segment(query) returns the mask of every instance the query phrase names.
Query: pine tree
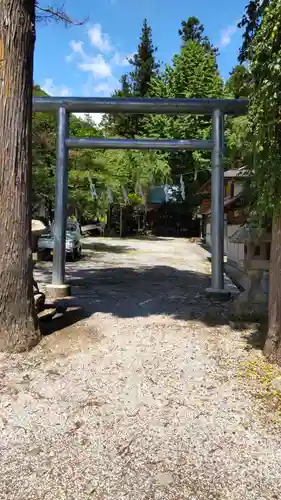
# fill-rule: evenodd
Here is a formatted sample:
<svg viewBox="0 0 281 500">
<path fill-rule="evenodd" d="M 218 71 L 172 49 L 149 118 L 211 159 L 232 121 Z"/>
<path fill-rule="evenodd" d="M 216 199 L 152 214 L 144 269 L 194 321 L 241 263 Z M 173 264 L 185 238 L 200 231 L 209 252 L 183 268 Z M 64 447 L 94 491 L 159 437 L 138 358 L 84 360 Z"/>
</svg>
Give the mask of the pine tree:
<svg viewBox="0 0 281 500">
<path fill-rule="evenodd" d="M 166 66 L 165 72 L 159 77 L 152 79 L 151 91 L 155 97 L 178 98 L 217 98 L 223 96 L 223 82 L 217 69 L 215 56 L 205 49 L 200 43 L 190 40 L 181 49 L 180 53 L 174 56 L 171 66 Z M 155 137 L 179 139 L 195 138 L 205 139 L 209 137 L 211 132 L 210 125 L 210 118 L 206 117 L 190 115 L 180 116 L 153 115 L 145 120 L 146 130 L 146 136 Z M 207 170 L 210 162 L 208 153 L 198 152 L 174 152 L 169 154 L 169 161 L 173 171 L 188 172 L 190 179 L 197 177 L 197 172 L 201 172 Z"/>
<path fill-rule="evenodd" d="M 136 53 L 129 61 L 134 68 L 130 75 L 132 92 L 135 97 L 145 97 L 149 95 L 149 91 L 151 79 L 158 74 L 159 67 L 159 63 L 155 58 L 155 53 L 157 52 L 157 48 L 153 45 L 151 28 L 148 24 L 146 19 L 144 19 L 140 40 Z"/>
<path fill-rule="evenodd" d="M 209 38 L 204 35 L 204 25 L 200 23 L 199 18 L 192 16 L 186 21 L 182 21 L 181 25 L 181 29 L 179 31 L 179 35 L 181 36 L 182 44 L 183 48 L 190 40 L 200 45 L 210 51 L 214 56 L 218 55 L 218 49 L 211 44 Z"/>
<path fill-rule="evenodd" d="M 150 89 L 150 85 L 152 78 L 158 75 L 160 65 L 155 56 L 157 49 L 154 45 L 152 39 L 152 29 L 148 24 L 147 19 L 144 19 L 140 38 L 140 42 L 134 55 L 129 61 L 133 69 L 127 75 L 123 75 L 120 81 L 121 85 L 121 89 L 114 94 L 114 97 L 145 97 L 149 96 Z M 125 137 L 132 138 L 143 134 L 143 115 L 129 115 L 125 116 L 117 115 L 108 115 L 106 122 L 106 127 L 114 134 Z"/>
<path fill-rule="evenodd" d="M 132 138 L 135 134 L 135 123 L 136 121 L 134 115 L 120 114 L 109 114 L 104 116 L 103 120 L 103 124 L 104 128 L 108 131 L 109 135 L 115 135 L 127 138 Z M 127 98 L 133 96 L 129 76 L 130 75 L 124 74 L 120 80 L 121 88 L 114 93 L 113 97 Z"/>
</svg>

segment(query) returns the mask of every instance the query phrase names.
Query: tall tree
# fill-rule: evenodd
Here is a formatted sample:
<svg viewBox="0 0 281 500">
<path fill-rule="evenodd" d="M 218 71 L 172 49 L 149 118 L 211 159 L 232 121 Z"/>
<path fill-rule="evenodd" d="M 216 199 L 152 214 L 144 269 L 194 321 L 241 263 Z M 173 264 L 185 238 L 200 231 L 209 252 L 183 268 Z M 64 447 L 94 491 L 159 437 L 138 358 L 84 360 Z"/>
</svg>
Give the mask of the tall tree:
<svg viewBox="0 0 281 500">
<path fill-rule="evenodd" d="M 231 72 L 228 80 L 226 86 L 226 92 L 228 92 L 232 95 L 230 96 L 236 98 L 248 98 L 251 91 L 250 82 L 251 84 L 251 76 L 248 69 L 245 65 L 239 64 L 234 67 Z"/>
<path fill-rule="evenodd" d="M 214 55 L 218 55 L 218 49 L 212 45 L 208 37 L 204 33 L 204 25 L 200 23 L 200 21 L 197 17 L 191 16 L 186 21 L 182 21 L 181 25 L 181 29 L 179 29 L 179 34 L 181 37 L 182 42 L 182 46 L 183 46 L 190 41 L 193 41 L 198 44 L 202 46 L 208 50 Z"/>
<path fill-rule="evenodd" d="M 245 28 L 244 43 L 241 53 L 241 58 L 249 57 L 252 82 L 252 91 L 250 97 L 250 111 L 249 115 L 255 147 L 254 175 L 257 194 L 257 207 L 258 214 L 263 220 L 268 217 L 272 218 L 272 234 L 270 268 L 269 303 L 269 326 L 265 348 L 265 352 L 270 358 L 281 362 L 281 227 L 281 172 L 280 168 L 281 158 L 280 150 L 281 132 L 280 116 L 281 100 L 280 62 L 281 58 L 281 25 L 279 21 L 281 9 L 281 0 L 267 0 L 263 2 L 250 2 L 243 23 Z"/>
<path fill-rule="evenodd" d="M 116 135 L 127 138 L 131 138 L 135 136 L 136 132 L 136 120 L 134 115 L 116 114 L 109 114 L 104 116 L 102 125 L 108 132 L 110 134 Z M 121 88 L 114 93 L 113 97 L 127 98 L 133 96 L 129 75 L 123 74 L 120 80 Z"/>
<path fill-rule="evenodd" d="M 152 29 L 148 24 L 147 19 L 144 19 L 140 37 L 140 41 L 136 52 L 129 61 L 132 68 L 128 75 L 121 76 L 121 89 L 114 94 L 114 96 L 121 97 L 146 97 L 149 95 L 151 79 L 158 74 L 160 65 L 156 58 L 157 48 L 154 46 L 152 38 Z M 142 134 L 143 130 L 143 115 L 122 116 L 118 115 L 110 115 L 107 120 L 107 127 L 115 134 L 126 137 L 134 137 Z"/>
<path fill-rule="evenodd" d="M 0 263 L 1 273 L 0 296 L 0 350 L 22 351 L 33 346 L 38 340 L 40 335 L 36 319 L 34 308 L 32 282 L 32 256 L 30 248 L 31 196 L 32 134 L 32 99 L 33 77 L 33 57 L 35 38 L 35 0 L 2 0 L 0 14 L 1 79 L 0 96 L 0 171 L 1 175 L 0 190 L 1 215 L 0 222 Z"/>
<path fill-rule="evenodd" d="M 157 49 L 154 45 L 152 39 L 152 29 L 148 24 L 147 19 L 144 19 L 140 38 L 140 42 L 138 46 L 137 51 L 129 61 L 133 68 L 130 74 L 132 92 L 135 97 L 144 97 L 148 96 L 152 77 L 157 75 L 159 68 L 159 63 L 156 59 L 155 56 Z"/>
<path fill-rule="evenodd" d="M 251 129 L 248 115 L 235 117 L 228 117 L 226 124 L 226 130 L 225 132 L 227 144 L 225 159 L 229 164 L 229 167 L 236 167 L 247 166 L 250 172 L 252 167 L 253 151 L 253 147 L 251 135 Z M 239 64 L 234 67 L 226 84 L 225 89 L 225 97 L 230 98 L 248 98 L 251 92 L 251 76 L 248 67 L 243 64 Z M 252 194 L 255 195 L 255 194 L 252 189 Z"/>
<path fill-rule="evenodd" d="M 37 6 L 47 16 L 54 15 L 68 23 L 68 17 L 59 11 L 53 13 L 51 9 L 40 8 L 35 0 L 1 0 L 0 17 L 0 179 L 0 205 L 1 209 L 0 228 L 1 237 L 0 244 L 0 266 L 1 272 L 0 295 L 0 350 L 17 352 L 29 349 L 39 341 L 40 335 L 34 306 L 32 280 L 31 225 L 31 185 L 32 163 L 32 100 L 33 78 L 33 61 L 35 38 L 35 11 Z"/>
<path fill-rule="evenodd" d="M 200 43 L 190 40 L 181 49 L 181 53 L 174 56 L 171 66 L 167 66 L 164 73 L 159 77 L 153 79 L 151 85 L 151 93 L 156 97 L 189 98 L 202 98 L 223 97 L 223 82 L 217 69 L 215 56 L 205 49 Z M 205 139 L 210 137 L 210 118 L 191 115 L 181 116 L 172 116 L 154 115 L 146 119 L 146 136 L 180 139 L 195 138 Z M 204 179 L 206 172 L 210 166 L 210 154 L 201 152 L 178 152 L 169 154 L 171 169 L 178 174 L 184 172 L 190 181 L 200 177 Z"/>
<path fill-rule="evenodd" d="M 241 28 L 244 28 L 243 38 L 243 42 L 242 46 L 240 50 L 239 59 L 240 62 L 244 62 L 246 60 L 251 60 L 253 56 L 253 48 L 252 43 L 260 27 L 266 7 L 271 3 L 271 0 L 250 0 L 245 10 L 245 14 L 243 16 L 241 21 L 238 26 Z"/>
</svg>

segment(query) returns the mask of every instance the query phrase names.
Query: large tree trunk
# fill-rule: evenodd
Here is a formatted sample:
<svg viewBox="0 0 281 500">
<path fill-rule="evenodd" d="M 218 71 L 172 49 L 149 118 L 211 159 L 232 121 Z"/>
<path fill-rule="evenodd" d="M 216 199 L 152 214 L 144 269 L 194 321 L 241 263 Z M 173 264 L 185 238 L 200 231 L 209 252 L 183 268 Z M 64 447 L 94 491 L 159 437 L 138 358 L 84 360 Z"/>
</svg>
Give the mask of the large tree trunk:
<svg viewBox="0 0 281 500">
<path fill-rule="evenodd" d="M 266 356 L 267 356 L 273 361 L 281 362 L 281 213 L 277 213 L 273 218 L 272 231 L 271 253 L 270 260 L 269 289 L 269 298 L 268 311 L 269 319 L 268 332 L 264 351 Z"/>
<path fill-rule="evenodd" d="M 40 337 L 34 306 L 32 282 L 31 223 L 31 182 L 32 160 L 32 98 L 33 76 L 33 58 L 35 38 L 35 0 L 0 0 L 0 52 L 1 56 L 0 83 L 0 218 L 0 270 L 1 274 L 0 289 L 0 351 L 20 352 L 28 349 L 37 343 Z"/>
</svg>

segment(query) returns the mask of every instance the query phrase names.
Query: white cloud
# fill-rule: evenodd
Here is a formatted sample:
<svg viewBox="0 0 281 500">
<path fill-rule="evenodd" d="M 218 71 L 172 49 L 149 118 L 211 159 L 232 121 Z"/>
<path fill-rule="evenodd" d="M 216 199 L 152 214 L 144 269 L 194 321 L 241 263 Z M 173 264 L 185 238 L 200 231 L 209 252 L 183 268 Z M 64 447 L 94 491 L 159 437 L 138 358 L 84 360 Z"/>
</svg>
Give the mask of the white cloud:
<svg viewBox="0 0 281 500">
<path fill-rule="evenodd" d="M 71 49 L 71 54 L 66 56 L 66 61 L 68 62 L 72 62 L 77 54 L 81 57 L 83 58 L 85 57 L 84 48 L 83 50 L 84 43 L 81 41 L 75 42 L 77 41 L 72 40 L 69 45 L 70 45 Z"/>
<path fill-rule="evenodd" d="M 45 81 L 41 86 L 42 89 L 48 94 L 52 96 L 65 97 L 72 95 L 71 89 L 65 86 L 55 86 L 52 79 L 50 78 L 45 80 Z M 74 115 L 80 119 L 88 121 L 89 119 L 93 121 L 95 125 L 99 125 L 101 123 L 103 116 L 103 114 L 99 113 L 73 113 Z M 104 91 L 106 90 L 104 87 Z"/>
<path fill-rule="evenodd" d="M 113 56 L 112 59 L 112 63 L 120 67 L 125 67 L 130 65 L 129 60 L 130 59 L 133 57 L 133 54 L 129 54 L 125 56 L 120 54 L 120 52 L 116 51 Z"/>
<path fill-rule="evenodd" d="M 103 82 L 94 87 L 95 92 L 100 94 L 109 95 L 111 91 L 111 87 L 109 83 L 107 82 Z"/>
<path fill-rule="evenodd" d="M 52 79 L 50 78 L 45 80 L 45 81 L 41 86 L 42 89 L 48 94 L 52 96 L 64 97 L 65 96 L 66 97 L 71 95 L 71 89 L 65 86 L 55 86 Z M 99 113 L 72 113 L 80 119 L 88 121 L 89 119 L 93 121 L 95 125 L 99 125 L 101 123 L 103 116 L 103 114 Z"/>
<path fill-rule="evenodd" d="M 99 113 L 74 113 L 75 116 L 80 119 L 87 121 L 90 119 L 91 120 L 97 125 L 98 125 L 101 123 L 103 116 L 103 114 Z"/>
<path fill-rule="evenodd" d="M 109 53 L 113 51 L 114 50 L 111 44 L 108 34 L 102 32 L 102 28 L 100 24 L 96 24 L 88 30 L 88 35 L 92 46 L 98 49 L 100 52 L 105 53 Z"/>
<path fill-rule="evenodd" d="M 119 82 L 113 75 L 108 81 L 102 82 L 97 85 L 96 86 L 95 84 L 93 89 L 95 93 L 99 94 L 105 97 L 109 97 L 119 86 Z"/>
<path fill-rule="evenodd" d="M 89 41 L 88 45 L 80 41 L 76 41 L 72 40 L 70 43 L 71 53 L 66 57 L 66 61 L 75 64 L 79 70 L 88 74 L 87 80 L 82 87 L 83 96 L 99 95 L 104 97 L 109 96 L 120 86 L 118 79 L 115 75 L 119 74 L 118 68 L 129 66 L 128 59 L 132 58 L 132 54 L 123 53 L 113 45 L 108 34 L 104 33 L 100 24 L 89 27 L 87 32 Z"/>
<path fill-rule="evenodd" d="M 111 77 L 104 80 L 97 80 L 92 73 L 88 73 L 87 81 L 83 84 L 82 89 L 82 95 L 85 97 L 93 96 L 108 97 L 112 95 L 120 86 L 119 80 L 112 75 Z"/>
<path fill-rule="evenodd" d="M 55 86 L 52 79 L 48 77 L 45 81 L 41 86 L 42 89 L 48 94 L 52 96 L 57 96 L 61 97 L 66 96 L 66 97 L 71 95 L 71 89 L 68 87 L 63 85 L 61 86 Z"/>
<path fill-rule="evenodd" d="M 237 24 L 234 24 L 221 31 L 221 37 L 219 43 L 219 47 L 224 48 L 228 46 L 231 43 L 233 35 L 236 33 L 237 29 Z"/>
<path fill-rule="evenodd" d="M 104 78 L 111 77 L 112 73 L 111 68 L 109 63 L 105 61 L 104 57 L 100 54 L 99 53 L 96 57 L 90 58 L 87 59 L 87 62 L 83 62 L 79 64 L 79 68 L 85 71 L 91 72 L 97 78 Z"/>
<path fill-rule="evenodd" d="M 82 41 L 74 42 L 76 41 L 71 41 L 70 44 L 71 47 L 73 52 L 76 53 L 83 55 L 84 54 L 84 50 L 83 49 L 84 43 Z"/>
</svg>

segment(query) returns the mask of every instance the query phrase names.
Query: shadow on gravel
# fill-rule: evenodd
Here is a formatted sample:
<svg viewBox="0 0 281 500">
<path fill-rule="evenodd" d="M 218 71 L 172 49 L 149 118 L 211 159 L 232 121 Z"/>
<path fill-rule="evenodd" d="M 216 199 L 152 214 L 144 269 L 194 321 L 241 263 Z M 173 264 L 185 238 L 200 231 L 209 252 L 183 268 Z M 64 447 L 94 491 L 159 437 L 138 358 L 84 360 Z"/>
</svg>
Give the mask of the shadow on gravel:
<svg viewBox="0 0 281 500">
<path fill-rule="evenodd" d="M 144 235 L 138 234 L 133 236 L 135 240 L 144 241 L 166 241 L 170 239 L 174 239 L 174 237 L 168 237 L 152 235 Z"/>
<path fill-rule="evenodd" d="M 267 333 L 267 326 L 268 326 L 266 321 L 263 322 L 257 325 L 253 325 L 253 329 L 248 333 L 247 332 L 244 336 L 245 341 L 246 339 L 246 349 L 249 350 L 253 349 L 262 350 L 264 349 Z M 247 325 L 248 329 L 252 327 L 249 324 Z"/>
<path fill-rule="evenodd" d="M 105 243 L 97 242 L 91 241 L 93 242 L 83 242 L 83 250 L 91 250 L 95 252 L 102 253 L 114 253 L 119 254 L 129 252 L 134 250 L 133 248 L 120 245 L 108 245 Z"/>
<path fill-rule="evenodd" d="M 182 271 L 168 266 L 159 265 L 154 267 L 141 269 L 128 268 L 83 269 L 72 270 L 70 282 L 73 296 L 68 303 L 73 307 L 82 307 L 86 318 L 96 313 L 105 313 L 114 315 L 121 318 L 148 317 L 152 315 L 164 315 L 183 320 L 198 320 L 210 325 L 217 325 L 228 324 L 229 310 L 231 310 L 231 302 L 221 302 L 208 298 L 205 293 L 205 289 L 210 285 L 208 275 L 186 270 Z"/>
<path fill-rule="evenodd" d="M 71 326 L 83 319 L 87 318 L 88 314 L 83 307 L 79 306 L 68 307 L 68 305 L 66 302 L 64 307 L 62 307 L 62 301 L 60 301 L 58 309 L 58 314 L 55 315 L 55 317 L 48 321 L 40 320 L 40 328 L 42 335 L 47 336 Z"/>
</svg>

